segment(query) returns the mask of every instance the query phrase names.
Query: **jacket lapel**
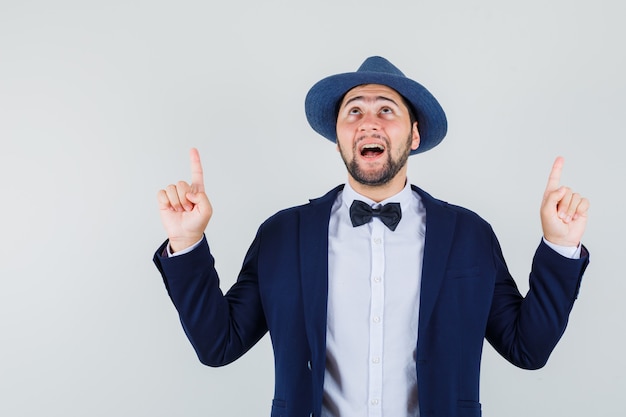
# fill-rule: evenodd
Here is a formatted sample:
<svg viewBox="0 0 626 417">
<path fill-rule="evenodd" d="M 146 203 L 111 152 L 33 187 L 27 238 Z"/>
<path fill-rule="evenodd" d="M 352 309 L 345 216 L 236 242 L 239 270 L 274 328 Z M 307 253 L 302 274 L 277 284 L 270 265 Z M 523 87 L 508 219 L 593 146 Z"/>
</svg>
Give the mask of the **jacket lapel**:
<svg viewBox="0 0 626 417">
<path fill-rule="evenodd" d="M 339 191 L 344 187 L 339 186 L 320 198 L 313 200 L 301 210 L 299 229 L 299 247 L 301 286 L 306 330 L 312 357 L 312 370 L 319 381 L 322 381 L 325 363 L 325 358 L 328 288 L 328 228 L 331 209 Z"/>
<path fill-rule="evenodd" d="M 427 193 L 417 187 L 413 186 L 413 190 L 419 194 L 425 207 L 426 213 L 426 229 L 422 273 L 418 335 L 418 341 L 425 334 L 444 277 L 453 240 L 454 232 L 456 225 L 456 213 L 448 208 L 446 203 L 435 199 Z"/>
</svg>

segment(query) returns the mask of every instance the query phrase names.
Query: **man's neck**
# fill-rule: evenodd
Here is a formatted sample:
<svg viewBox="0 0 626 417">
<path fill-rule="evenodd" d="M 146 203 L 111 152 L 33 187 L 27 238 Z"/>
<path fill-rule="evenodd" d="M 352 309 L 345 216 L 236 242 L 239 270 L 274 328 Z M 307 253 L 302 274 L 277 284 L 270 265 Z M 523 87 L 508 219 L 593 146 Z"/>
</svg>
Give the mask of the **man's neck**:
<svg viewBox="0 0 626 417">
<path fill-rule="evenodd" d="M 358 193 L 378 203 L 401 192 L 405 187 L 407 179 L 406 175 L 398 175 L 387 183 L 379 185 L 368 185 L 360 183 L 350 176 L 348 178 L 350 186 Z"/>
</svg>

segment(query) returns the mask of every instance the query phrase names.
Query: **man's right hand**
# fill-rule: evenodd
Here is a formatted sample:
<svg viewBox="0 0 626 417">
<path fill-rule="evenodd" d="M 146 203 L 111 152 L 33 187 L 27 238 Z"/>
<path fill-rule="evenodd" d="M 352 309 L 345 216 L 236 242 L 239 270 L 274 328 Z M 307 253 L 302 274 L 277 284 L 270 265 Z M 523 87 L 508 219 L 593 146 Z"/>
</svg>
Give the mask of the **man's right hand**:
<svg viewBox="0 0 626 417">
<path fill-rule="evenodd" d="M 170 248 L 173 253 L 189 247 L 198 242 L 202 237 L 212 214 L 212 207 L 205 193 L 202 167 L 198 150 L 193 147 L 190 152 L 191 172 L 191 185 L 181 180 L 176 184 L 171 184 L 158 192 L 157 197 L 162 222 L 169 239 Z"/>
</svg>

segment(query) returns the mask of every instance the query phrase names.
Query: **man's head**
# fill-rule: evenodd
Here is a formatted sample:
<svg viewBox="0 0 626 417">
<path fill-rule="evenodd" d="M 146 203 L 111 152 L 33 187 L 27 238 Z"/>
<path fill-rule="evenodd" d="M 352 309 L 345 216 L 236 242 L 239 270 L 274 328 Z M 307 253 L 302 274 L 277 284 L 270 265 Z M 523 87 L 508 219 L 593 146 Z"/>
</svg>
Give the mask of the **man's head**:
<svg viewBox="0 0 626 417">
<path fill-rule="evenodd" d="M 307 119 L 314 130 L 333 142 L 337 142 L 337 111 L 346 93 L 356 87 L 371 84 L 376 84 L 388 87 L 396 91 L 415 113 L 421 142 L 419 148 L 411 150 L 410 154 L 420 153 L 431 149 L 442 141 L 447 131 L 447 121 L 443 110 L 435 98 L 420 84 L 406 77 L 398 68 L 382 57 L 375 56 L 366 59 L 356 72 L 344 73 L 326 77 L 314 85 L 309 91 L 305 100 L 305 108 Z"/>
<path fill-rule="evenodd" d="M 351 177 L 357 182 L 366 186 L 378 186 L 387 184 L 401 172 L 404 179 L 408 155 L 419 147 L 420 141 L 418 122 L 414 120 L 411 109 L 398 92 L 386 86 L 378 84 L 367 84 L 354 87 L 345 94 L 338 107 L 336 122 L 337 147 Z"/>
</svg>

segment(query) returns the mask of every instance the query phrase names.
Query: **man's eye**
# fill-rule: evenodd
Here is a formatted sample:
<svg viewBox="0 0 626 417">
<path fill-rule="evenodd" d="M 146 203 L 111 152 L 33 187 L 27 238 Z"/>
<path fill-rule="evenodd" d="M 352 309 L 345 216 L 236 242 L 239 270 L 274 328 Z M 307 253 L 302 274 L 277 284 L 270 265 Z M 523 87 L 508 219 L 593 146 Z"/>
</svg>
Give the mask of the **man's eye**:
<svg viewBox="0 0 626 417">
<path fill-rule="evenodd" d="M 360 114 L 360 110 L 358 108 L 354 108 L 350 110 L 349 109 L 349 114 L 352 115 Z"/>
<path fill-rule="evenodd" d="M 390 114 L 394 112 L 388 107 L 385 107 L 380 110 L 380 112 L 383 114 Z"/>
</svg>

